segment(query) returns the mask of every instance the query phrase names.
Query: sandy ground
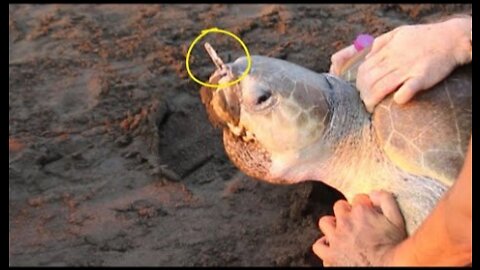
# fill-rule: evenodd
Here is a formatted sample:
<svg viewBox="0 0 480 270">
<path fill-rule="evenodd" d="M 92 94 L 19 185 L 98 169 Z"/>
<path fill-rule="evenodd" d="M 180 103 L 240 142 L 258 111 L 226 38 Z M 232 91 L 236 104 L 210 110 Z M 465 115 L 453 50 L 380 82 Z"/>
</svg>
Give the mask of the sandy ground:
<svg viewBox="0 0 480 270">
<path fill-rule="evenodd" d="M 320 183 L 306 183 L 290 186 L 277 186 L 250 179 L 234 168 L 224 153 L 219 131 L 209 125 L 199 97 L 199 85 L 190 80 L 185 69 L 185 56 L 189 45 L 202 29 L 216 26 L 239 34 L 252 53 L 282 58 L 319 72 L 328 71 L 330 54 L 350 43 L 361 31 L 377 35 L 400 25 L 471 9 L 471 5 L 384 5 L 9 5 L 9 264 L 17 266 L 94 266 L 159 265 L 182 266 L 313 266 L 322 264 L 311 252 L 311 245 L 321 235 L 316 226 L 317 218 L 331 212 L 332 203 L 342 195 Z M 223 59 L 234 59 L 242 55 L 241 47 L 228 38 L 209 35 L 210 41 Z M 214 67 L 199 46 L 193 53 L 192 70 L 200 78 L 206 79 Z"/>
</svg>

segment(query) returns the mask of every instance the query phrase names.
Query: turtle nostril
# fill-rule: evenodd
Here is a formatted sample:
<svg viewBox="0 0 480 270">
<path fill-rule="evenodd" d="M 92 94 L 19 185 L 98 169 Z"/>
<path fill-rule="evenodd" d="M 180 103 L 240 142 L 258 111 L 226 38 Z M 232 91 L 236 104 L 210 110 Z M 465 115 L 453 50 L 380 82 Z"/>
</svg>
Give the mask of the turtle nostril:
<svg viewBox="0 0 480 270">
<path fill-rule="evenodd" d="M 257 103 L 256 104 L 258 105 L 266 101 L 271 97 L 271 93 L 270 92 L 266 92 L 264 93 L 257 99 Z"/>
</svg>

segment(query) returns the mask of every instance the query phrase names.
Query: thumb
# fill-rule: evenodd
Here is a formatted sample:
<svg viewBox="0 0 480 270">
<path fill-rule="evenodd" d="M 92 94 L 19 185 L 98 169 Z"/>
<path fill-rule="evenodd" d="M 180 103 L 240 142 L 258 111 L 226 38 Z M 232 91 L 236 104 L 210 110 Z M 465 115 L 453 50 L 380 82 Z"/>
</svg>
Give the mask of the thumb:
<svg viewBox="0 0 480 270">
<path fill-rule="evenodd" d="M 398 104 L 404 104 L 410 100 L 418 91 L 422 90 L 423 85 L 422 81 L 418 78 L 414 77 L 416 78 L 411 78 L 406 81 L 396 92 L 393 97 L 394 101 Z"/>
<path fill-rule="evenodd" d="M 354 46 L 350 45 L 350 46 L 346 47 L 332 55 L 331 58 L 331 62 L 330 73 L 338 76 L 345 63 L 347 63 L 357 52 Z"/>
<path fill-rule="evenodd" d="M 405 223 L 397 202 L 393 196 L 393 194 L 382 190 L 383 191 L 375 191 L 370 194 L 370 198 L 374 206 L 379 207 L 388 220 L 400 228 L 405 228 Z"/>
</svg>

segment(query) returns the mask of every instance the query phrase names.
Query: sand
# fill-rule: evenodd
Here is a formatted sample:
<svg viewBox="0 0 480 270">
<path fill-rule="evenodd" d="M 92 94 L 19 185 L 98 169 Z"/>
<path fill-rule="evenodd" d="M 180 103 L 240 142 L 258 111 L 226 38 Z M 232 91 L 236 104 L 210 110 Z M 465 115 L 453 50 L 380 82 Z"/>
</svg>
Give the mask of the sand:
<svg viewBox="0 0 480 270">
<path fill-rule="evenodd" d="M 231 31 L 240 36 L 252 53 L 285 59 L 319 72 L 328 71 L 331 54 L 350 44 L 358 33 L 380 34 L 403 24 L 416 23 L 456 12 L 471 10 L 471 5 L 216 5 L 9 5 L 9 265 L 16 266 L 318 266 L 322 263 L 311 251 L 311 246 L 321 234 L 317 227 L 318 218 L 332 212 L 331 207 L 341 194 L 317 181 L 288 186 L 278 186 L 251 179 L 235 169 L 224 153 L 220 133 L 209 124 L 199 96 L 200 86 L 188 78 L 185 66 L 185 56 L 189 45 L 202 29 L 217 27 Z M 208 38 L 221 57 L 232 60 L 242 55 L 242 49 L 230 38 L 212 35 Z M 215 67 L 198 45 L 193 51 L 192 70 L 199 78 L 206 79 Z"/>
</svg>

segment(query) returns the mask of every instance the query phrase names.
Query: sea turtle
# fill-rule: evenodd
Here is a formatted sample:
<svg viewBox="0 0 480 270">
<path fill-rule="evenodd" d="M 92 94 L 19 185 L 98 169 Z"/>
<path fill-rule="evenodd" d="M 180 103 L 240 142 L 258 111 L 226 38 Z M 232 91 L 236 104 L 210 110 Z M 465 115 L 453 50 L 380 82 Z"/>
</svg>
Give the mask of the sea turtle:
<svg viewBox="0 0 480 270">
<path fill-rule="evenodd" d="M 429 90 L 421 92 L 405 105 L 397 105 L 390 96 L 383 100 L 372 114 L 368 113 L 354 85 L 356 69 L 361 61 L 363 53 L 337 77 L 326 73 L 317 73 L 288 61 L 256 55 L 251 57 L 252 66 L 247 76 L 235 85 L 215 89 L 203 87 L 200 92 L 211 123 L 223 129 L 223 142 L 227 155 L 238 168 L 251 177 L 277 184 L 290 184 L 310 180 L 321 181 L 339 190 L 350 200 L 357 193 L 368 193 L 375 189 L 384 189 L 394 193 L 406 220 L 407 232 L 411 234 L 425 218 L 445 191 L 453 184 L 462 166 L 471 133 L 472 82 L 471 65 L 460 66 L 447 78 Z M 217 64 L 217 69 L 210 77 L 210 83 L 222 83 L 231 81 L 239 77 L 247 67 L 247 57 L 241 57 L 228 64 L 224 64 L 210 47 L 209 53 Z"/>
</svg>

